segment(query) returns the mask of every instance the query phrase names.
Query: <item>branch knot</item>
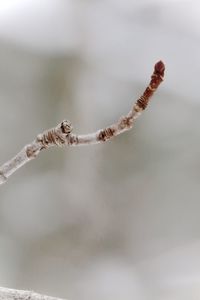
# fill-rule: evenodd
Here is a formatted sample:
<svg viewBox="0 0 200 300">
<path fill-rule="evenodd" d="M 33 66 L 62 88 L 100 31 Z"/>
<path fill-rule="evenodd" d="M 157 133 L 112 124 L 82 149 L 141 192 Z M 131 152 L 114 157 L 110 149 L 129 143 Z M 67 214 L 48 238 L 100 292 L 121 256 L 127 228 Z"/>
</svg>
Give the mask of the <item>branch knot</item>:
<svg viewBox="0 0 200 300">
<path fill-rule="evenodd" d="M 67 120 L 64 120 L 54 128 L 53 128 L 42 133 L 37 136 L 37 143 L 38 141 L 41 145 L 42 143 L 42 149 L 47 148 L 54 145 L 61 146 L 66 143 L 66 137 L 72 132 L 73 128 L 71 122 Z"/>
</svg>

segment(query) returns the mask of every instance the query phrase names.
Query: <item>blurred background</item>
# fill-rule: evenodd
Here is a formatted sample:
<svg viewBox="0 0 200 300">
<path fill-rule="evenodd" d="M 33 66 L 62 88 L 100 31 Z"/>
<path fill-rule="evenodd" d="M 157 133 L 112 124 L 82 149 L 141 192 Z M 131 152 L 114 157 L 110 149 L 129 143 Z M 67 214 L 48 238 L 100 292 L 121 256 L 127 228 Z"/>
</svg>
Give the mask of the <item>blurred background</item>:
<svg viewBox="0 0 200 300">
<path fill-rule="evenodd" d="M 19 170 L 0 189 L 0 286 L 32 290 L 54 296 L 66 297 L 70 300 L 133 300 L 171 300 L 200 299 L 200 188 L 199 184 L 200 170 L 199 154 L 200 114 L 199 82 L 200 66 L 200 1 L 166 0 L 39 0 L 0 0 L 0 163 L 2 164 L 14 155 L 40 132 L 54 126 L 64 119 L 71 120 L 75 133 L 89 133 L 108 125 L 127 113 L 133 103 L 140 95 L 148 83 L 155 63 L 161 59 L 166 63 L 166 79 L 157 92 L 148 108 L 130 131 L 105 144 L 95 146 L 66 148 L 53 148 L 40 154 L 38 158 Z"/>
</svg>

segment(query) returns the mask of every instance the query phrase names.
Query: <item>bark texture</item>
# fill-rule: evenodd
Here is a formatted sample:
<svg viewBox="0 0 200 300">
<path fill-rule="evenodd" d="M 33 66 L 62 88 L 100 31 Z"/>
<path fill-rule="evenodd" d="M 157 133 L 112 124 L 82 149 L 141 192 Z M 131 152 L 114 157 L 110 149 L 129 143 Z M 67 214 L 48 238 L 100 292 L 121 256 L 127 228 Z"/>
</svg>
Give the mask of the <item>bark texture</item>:
<svg viewBox="0 0 200 300">
<path fill-rule="evenodd" d="M 32 291 L 19 290 L 11 289 L 0 287 L 0 300 L 64 300 L 64 299 L 52 297 L 44 295 L 39 294 Z"/>
</svg>

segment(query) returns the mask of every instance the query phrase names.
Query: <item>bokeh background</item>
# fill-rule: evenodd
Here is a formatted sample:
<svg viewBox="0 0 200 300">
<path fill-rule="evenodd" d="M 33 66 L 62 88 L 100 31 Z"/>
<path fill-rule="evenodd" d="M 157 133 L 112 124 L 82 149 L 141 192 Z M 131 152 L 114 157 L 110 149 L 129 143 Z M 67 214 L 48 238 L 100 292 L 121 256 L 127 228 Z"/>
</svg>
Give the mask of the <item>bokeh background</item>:
<svg viewBox="0 0 200 300">
<path fill-rule="evenodd" d="M 75 133 L 88 133 L 108 125 L 128 112 L 133 102 L 137 99 L 148 83 L 155 62 L 161 59 L 166 63 L 166 78 L 147 109 L 135 124 L 134 129 L 105 144 L 95 146 L 66 148 L 53 148 L 43 153 L 12 176 L 5 185 L 0 187 L 0 285 L 12 288 L 26 289 L 74 300 L 133 300 L 171 300 L 200 299 L 200 164 L 199 160 L 200 112 L 200 5 L 199 1 L 139 0 L 0 0 L 0 160 L 2 164 L 14 155 L 26 144 L 34 139 L 37 134 L 67 118 L 71 120 Z"/>
</svg>

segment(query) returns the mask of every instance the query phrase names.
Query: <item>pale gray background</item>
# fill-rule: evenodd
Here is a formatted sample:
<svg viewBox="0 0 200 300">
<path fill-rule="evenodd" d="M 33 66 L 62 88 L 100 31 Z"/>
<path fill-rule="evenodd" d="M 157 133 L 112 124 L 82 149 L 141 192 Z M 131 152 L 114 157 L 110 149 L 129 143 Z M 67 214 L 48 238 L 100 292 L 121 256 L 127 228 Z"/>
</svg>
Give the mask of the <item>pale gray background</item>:
<svg viewBox="0 0 200 300">
<path fill-rule="evenodd" d="M 166 79 L 147 109 L 135 125 L 133 130 L 118 137 L 109 143 L 92 147 L 53 149 L 47 151 L 13 175 L 5 185 L 0 187 L 0 285 L 15 288 L 28 289 L 73 300 L 171 300 L 200 299 L 200 163 L 199 159 L 200 135 L 200 5 L 200 1 L 112 0 L 0 0 L 0 163 L 5 162 L 40 132 L 55 125 L 65 118 L 71 119 L 76 133 L 88 133 L 109 124 L 128 111 L 133 102 L 141 93 L 148 82 L 155 62 L 161 58 L 166 64 Z"/>
</svg>

